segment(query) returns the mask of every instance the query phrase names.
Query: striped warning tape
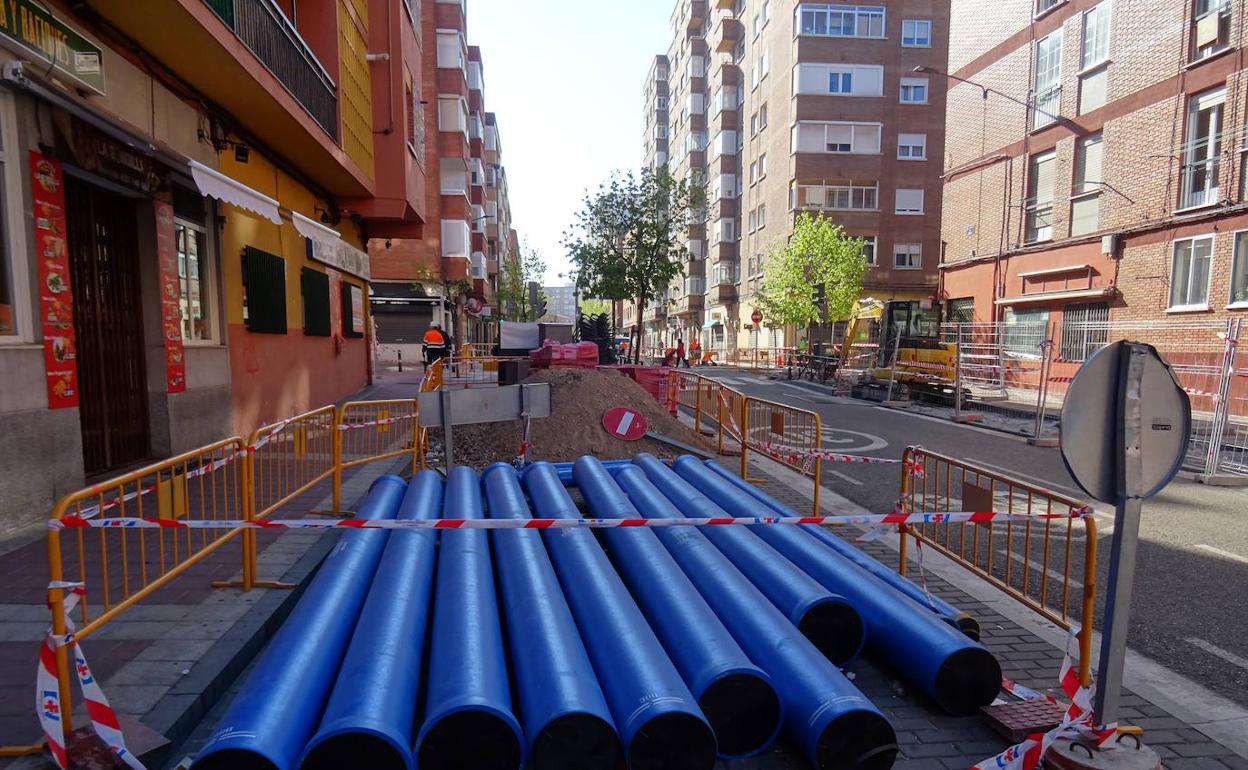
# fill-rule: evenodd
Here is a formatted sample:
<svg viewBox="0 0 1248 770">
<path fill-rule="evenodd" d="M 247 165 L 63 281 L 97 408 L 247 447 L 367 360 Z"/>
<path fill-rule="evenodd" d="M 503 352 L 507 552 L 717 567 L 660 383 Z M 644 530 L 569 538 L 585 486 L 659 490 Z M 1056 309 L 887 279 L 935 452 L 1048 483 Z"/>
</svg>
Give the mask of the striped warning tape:
<svg viewBox="0 0 1248 770">
<path fill-rule="evenodd" d="M 816 457 L 827 461 L 870 464 L 903 464 L 909 467 L 914 467 L 918 474 L 922 474 L 922 464 L 907 460 L 874 457 L 841 453 L 820 449 L 801 449 L 796 447 L 768 442 L 761 442 L 750 446 L 778 459 L 783 459 L 794 462 Z"/>
<path fill-rule="evenodd" d="M 238 520 L 180 520 L 140 517 L 125 517 L 86 519 L 72 515 L 48 521 L 49 529 L 81 528 L 260 529 L 558 529 L 746 525 L 860 525 L 887 526 L 916 523 L 942 523 L 1006 521 L 1019 522 L 1057 519 L 1082 518 L 1091 514 L 1086 508 L 1064 513 L 1023 514 L 989 511 L 927 512 L 793 517 L 775 516 L 741 517 L 704 517 L 669 519 L 626 518 L 622 519 L 585 518 L 565 519 L 542 518 L 522 519 L 415 519 L 393 520 L 340 519 Z"/>
<path fill-rule="evenodd" d="M 362 422 L 338 423 L 337 430 L 344 431 L 365 428 L 365 427 L 385 425 L 402 421 L 414 419 L 418 416 L 414 414 L 407 414 L 393 417 L 381 418 L 380 419 Z"/>
</svg>

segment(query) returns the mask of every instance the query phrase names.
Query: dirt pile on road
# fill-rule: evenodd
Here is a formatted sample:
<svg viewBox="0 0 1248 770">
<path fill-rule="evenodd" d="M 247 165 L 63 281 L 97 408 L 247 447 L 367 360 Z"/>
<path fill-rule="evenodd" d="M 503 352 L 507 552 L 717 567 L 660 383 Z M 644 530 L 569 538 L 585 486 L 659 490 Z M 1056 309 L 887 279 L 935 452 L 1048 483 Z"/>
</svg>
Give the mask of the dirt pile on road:
<svg viewBox="0 0 1248 770">
<path fill-rule="evenodd" d="M 602 424 L 603 413 L 616 406 L 630 407 L 645 416 L 649 430 L 708 451 L 712 448 L 707 441 L 669 415 L 656 400 L 631 378 L 609 369 L 585 369 L 558 368 L 537 371 L 524 381 L 528 383 L 548 382 L 551 387 L 552 413 L 550 417 L 532 420 L 528 458 L 530 462 L 540 460 L 556 462 L 571 461 L 587 453 L 603 459 L 625 459 L 643 451 L 664 458 L 679 456 L 683 451 L 644 436 L 636 441 L 622 441 L 608 434 Z M 510 461 L 519 454 L 522 435 L 522 423 L 515 421 L 456 427 L 455 433 L 455 463 L 481 468 L 498 461 Z M 430 430 L 432 461 L 437 466 L 441 461 L 441 430 Z"/>
</svg>

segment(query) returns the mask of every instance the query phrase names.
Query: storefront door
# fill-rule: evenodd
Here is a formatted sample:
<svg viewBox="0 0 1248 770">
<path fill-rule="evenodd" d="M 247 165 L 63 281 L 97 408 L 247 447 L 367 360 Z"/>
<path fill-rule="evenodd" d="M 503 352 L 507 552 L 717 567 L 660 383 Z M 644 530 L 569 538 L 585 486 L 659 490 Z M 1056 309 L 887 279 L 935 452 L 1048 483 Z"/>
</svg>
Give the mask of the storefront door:
<svg viewBox="0 0 1248 770">
<path fill-rule="evenodd" d="M 133 464 L 148 457 L 150 444 L 140 291 L 140 279 L 135 200 L 72 178 L 66 178 L 67 235 L 71 272 L 80 392 L 80 408 L 85 474 L 89 475 Z"/>
</svg>

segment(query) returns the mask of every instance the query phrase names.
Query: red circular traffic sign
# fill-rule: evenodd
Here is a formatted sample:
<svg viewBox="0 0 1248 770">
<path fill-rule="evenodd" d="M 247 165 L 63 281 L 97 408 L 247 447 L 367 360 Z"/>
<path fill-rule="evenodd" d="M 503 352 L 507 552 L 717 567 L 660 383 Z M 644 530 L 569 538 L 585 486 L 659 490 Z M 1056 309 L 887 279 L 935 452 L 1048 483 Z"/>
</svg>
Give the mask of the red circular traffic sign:
<svg viewBox="0 0 1248 770">
<path fill-rule="evenodd" d="M 751 317 L 751 321 L 755 324 L 759 324 L 763 319 L 763 314 L 757 309 L 752 312 Z"/>
<path fill-rule="evenodd" d="M 474 315 L 480 314 L 484 307 L 484 302 L 480 297 L 472 296 L 467 299 L 466 307 L 468 312 Z"/>
<path fill-rule="evenodd" d="M 603 413 L 603 425 L 609 434 L 621 440 L 634 441 L 645 435 L 647 428 L 646 418 L 639 412 L 633 409 L 625 407 L 615 407 Z"/>
</svg>

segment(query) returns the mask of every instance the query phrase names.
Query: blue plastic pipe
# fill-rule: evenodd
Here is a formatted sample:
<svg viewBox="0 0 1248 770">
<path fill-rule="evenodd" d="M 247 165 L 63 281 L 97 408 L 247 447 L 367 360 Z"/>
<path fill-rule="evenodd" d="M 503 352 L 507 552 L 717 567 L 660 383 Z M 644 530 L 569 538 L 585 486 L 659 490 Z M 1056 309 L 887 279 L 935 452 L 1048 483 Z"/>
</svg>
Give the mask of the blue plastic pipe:
<svg viewBox="0 0 1248 770">
<path fill-rule="evenodd" d="M 831 590 L 844 595 L 866 619 L 869 649 L 948 712 L 968 715 L 993 702 L 1001 687 L 1001 669 L 993 655 L 917 602 L 806 533 L 788 525 L 757 525 L 750 527 L 775 548 Z M 671 469 L 722 507 L 731 516 L 756 516 L 758 503 L 713 472 L 691 455 L 675 459 Z"/>
<path fill-rule="evenodd" d="M 728 758 L 754 755 L 771 745 L 781 726 L 782 707 L 767 674 L 752 663 L 652 531 L 646 528 L 606 529 L 602 533 L 613 562 L 704 713 L 716 735 L 719 756 Z M 590 455 L 577 459 L 573 469 L 576 485 L 595 518 L 636 518 L 640 516 L 602 462 Z"/>
<path fill-rule="evenodd" d="M 322 564 L 288 618 L 273 637 L 193 765 L 198 770 L 287 770 L 293 767 L 317 726 L 388 539 L 386 530 L 376 529 L 345 532 Z M 386 475 L 374 481 L 356 516 L 362 519 L 394 519 L 407 486 L 398 476 Z"/>
<path fill-rule="evenodd" d="M 561 462 L 559 463 L 549 463 L 556 471 L 562 483 L 566 486 L 570 486 L 574 485 L 573 473 L 573 462 Z M 599 462 L 612 473 L 620 467 L 624 467 L 630 464 L 632 460 L 600 460 Z M 520 470 L 520 475 L 523 476 L 530 466 L 526 466 Z"/>
<path fill-rule="evenodd" d="M 960 610 L 938 597 L 925 595 L 920 587 L 857 548 L 817 525 L 802 525 L 801 529 L 808 532 L 855 563 L 909 596 L 919 603 L 930 607 L 947 622 L 960 630 L 972 639 L 978 641 L 980 631 L 978 623 L 970 614 Z M 731 483 L 771 509 L 779 515 L 791 517 L 801 515 L 732 473 L 714 461 L 708 460 L 703 463 L 712 472 Z"/>
<path fill-rule="evenodd" d="M 539 532 L 534 530 L 496 530 L 491 535 L 518 703 L 526 740 L 526 766 L 534 770 L 579 770 L 583 768 L 617 768 L 621 754 L 610 712 Z M 526 519 L 531 516 L 515 468 L 502 462 L 488 467 L 481 478 L 490 518 Z"/>
<path fill-rule="evenodd" d="M 653 531 L 747 654 L 768 672 L 783 705 L 785 730 L 817 770 L 888 770 L 897 752 L 896 737 L 887 719 L 841 673 L 704 534 L 717 528 L 670 527 Z M 682 513 L 647 477 L 672 472 L 660 463 L 661 471 L 636 467 L 620 469 L 615 478 L 639 511 L 647 518 L 680 518 Z"/>
<path fill-rule="evenodd" d="M 716 750 L 715 737 L 700 708 L 589 529 L 545 529 L 544 540 L 610 708 L 623 746 L 626 764 L 630 770 L 658 770 L 666 768 L 709 770 L 715 763 Z M 533 464 L 522 480 L 537 516 L 545 518 L 579 518 L 579 514 L 553 467 L 546 463 Z"/>
<path fill-rule="evenodd" d="M 334 770 L 352 765 L 389 770 L 410 770 L 414 767 L 411 744 L 434 570 L 436 533 L 430 530 L 399 530 L 391 533 L 319 727 L 305 751 L 300 767 L 306 770 Z M 437 519 L 442 506 L 442 476 L 435 471 L 423 471 L 412 478 L 397 515 L 398 519 Z"/>
<path fill-rule="evenodd" d="M 859 612 L 844 598 L 826 588 L 753 532 L 742 526 L 714 526 L 705 528 L 704 535 L 731 560 L 806 637 L 834 663 L 844 665 L 861 653 L 866 637 L 864 621 Z M 674 502 L 681 513 L 690 517 L 726 517 L 727 513 L 672 472 L 668 466 L 651 455 L 642 452 L 632 461 L 644 470 L 652 483 L 668 498 Z"/>
<path fill-rule="evenodd" d="M 523 735 L 513 714 L 505 656 L 486 530 L 480 529 L 444 530 L 440 540 L 425 714 L 416 742 L 417 767 L 421 770 L 476 768 L 483 770 L 517 770 L 522 764 Z M 470 468 L 456 465 L 447 476 L 443 518 L 481 519 L 483 514 L 479 476 Z"/>
</svg>

